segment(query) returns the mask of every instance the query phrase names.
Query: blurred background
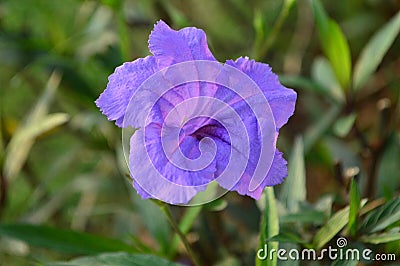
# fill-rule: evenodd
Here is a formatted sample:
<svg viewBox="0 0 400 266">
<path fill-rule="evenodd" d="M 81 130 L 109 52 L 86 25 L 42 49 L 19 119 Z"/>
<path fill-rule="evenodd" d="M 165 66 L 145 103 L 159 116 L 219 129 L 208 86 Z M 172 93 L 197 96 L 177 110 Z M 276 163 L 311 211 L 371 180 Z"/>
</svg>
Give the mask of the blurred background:
<svg viewBox="0 0 400 266">
<path fill-rule="evenodd" d="M 93 103 L 106 86 L 108 76 L 121 64 L 149 54 L 147 44 L 148 36 L 157 20 L 162 19 L 176 30 L 189 25 L 201 28 L 206 32 L 210 49 L 219 61 L 247 56 L 269 64 L 280 77 L 283 84 L 296 90 L 298 98 L 295 114 L 281 131 L 278 146 L 289 161 L 290 175 L 298 177 L 304 188 L 294 185 L 288 190 L 279 185 L 276 189 L 283 200 L 288 193 L 300 194 L 301 205 L 328 204 L 333 213 L 349 203 L 349 181 L 355 176 L 362 198 L 384 201 L 397 197 L 400 190 L 400 38 L 395 38 L 376 70 L 356 93 L 336 80 L 321 44 L 310 1 L 246 0 L 171 0 L 105 0 L 101 1 L 67 0 L 1 0 L 0 8 L 0 225 L 0 265 L 29 265 L 73 258 L 79 255 L 95 254 L 93 250 L 76 249 L 68 250 L 54 238 L 39 238 L 42 231 L 55 227 L 54 236 L 68 230 L 119 240 L 139 248 L 141 252 L 154 254 L 180 262 L 188 262 L 183 246 L 178 245 L 171 251 L 172 229 L 155 204 L 140 199 L 126 177 L 127 170 L 122 151 L 120 129 L 106 119 Z M 253 265 L 258 243 L 261 212 L 254 200 L 231 191 L 222 200 L 198 210 L 187 229 L 187 238 L 205 265 Z M 400 9 L 400 0 L 350 0 L 346 1 L 321 1 L 327 13 L 341 28 L 350 48 L 350 60 L 354 66 L 366 44 Z M 297 234 L 308 241 L 331 215 L 330 211 L 297 227 Z M 400 241 L 376 245 L 377 250 L 400 253 Z M 185 208 L 173 207 L 172 212 L 177 221 L 188 216 Z M 37 229 L 9 227 L 20 223 L 38 225 Z M 280 228 L 294 227 L 289 218 Z"/>
</svg>

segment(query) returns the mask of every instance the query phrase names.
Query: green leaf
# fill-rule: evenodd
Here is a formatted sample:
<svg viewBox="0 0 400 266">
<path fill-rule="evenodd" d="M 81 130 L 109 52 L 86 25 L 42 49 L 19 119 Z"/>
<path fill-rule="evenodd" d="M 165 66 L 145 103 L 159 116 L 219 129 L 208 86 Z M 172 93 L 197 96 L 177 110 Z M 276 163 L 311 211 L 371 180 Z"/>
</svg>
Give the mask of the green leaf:
<svg viewBox="0 0 400 266">
<path fill-rule="evenodd" d="M 343 209 L 335 213 L 327 223 L 318 231 L 313 240 L 313 245 L 316 249 L 320 249 L 321 248 L 329 241 L 345 226 L 348 221 L 349 210 L 349 206 L 348 206 Z"/>
<path fill-rule="evenodd" d="M 297 88 L 300 90 L 306 90 L 312 93 L 317 93 L 319 94 L 334 104 L 340 104 L 344 101 L 343 96 L 336 95 L 331 93 L 329 88 L 327 88 L 322 84 L 314 80 L 305 77 L 293 75 L 288 75 L 280 74 L 279 77 L 280 82 L 285 86 L 293 88 Z M 340 93 L 343 94 L 341 90 L 340 89 Z"/>
<path fill-rule="evenodd" d="M 290 255 L 288 258 L 287 256 L 287 260 L 279 260 L 279 266 L 296 266 L 303 265 L 303 262 L 295 257 L 292 257 L 291 259 Z M 279 244 L 279 248 L 287 251 L 294 250 L 302 250 L 302 247 L 298 244 L 286 242 L 282 242 Z"/>
<path fill-rule="evenodd" d="M 268 33 L 265 34 L 268 35 L 264 38 L 260 38 L 258 35 L 259 38 L 255 40 L 258 41 L 262 41 L 262 43 L 260 43 L 256 42 L 255 47 L 254 56 L 252 56 L 256 59 L 260 59 L 261 60 L 267 53 L 275 41 L 283 25 L 289 14 L 290 10 L 295 2 L 294 0 L 284 0 L 282 4 L 282 6 L 278 16 L 274 22 L 273 26 Z M 277 14 L 273 11 L 273 15 Z M 264 14 L 264 18 L 266 17 Z M 261 22 L 256 22 L 259 23 Z"/>
<path fill-rule="evenodd" d="M 305 244 L 306 242 L 305 240 L 301 239 L 298 235 L 291 233 L 281 233 L 283 234 L 279 234 L 268 239 L 267 238 L 268 243 L 270 241 L 281 242 L 292 243 Z"/>
<path fill-rule="evenodd" d="M 302 89 L 307 90 L 313 93 L 318 93 L 322 95 L 326 94 L 326 88 L 325 88 L 320 84 L 308 78 L 301 76 L 291 75 L 279 74 L 279 79 L 282 84 L 288 87 L 294 87 Z"/>
<path fill-rule="evenodd" d="M 63 208 L 63 207 L 71 196 L 80 191 L 82 194 L 91 193 L 96 190 L 100 187 L 101 183 L 97 181 L 98 175 L 97 177 L 94 173 L 91 177 L 90 175 L 84 177 L 76 178 L 72 180 L 67 183 L 54 194 L 47 198 L 46 203 L 40 205 L 30 212 L 25 214 L 24 221 L 27 223 L 39 224 L 47 221 L 56 214 L 57 211 Z"/>
<path fill-rule="evenodd" d="M 12 139 L 7 147 L 7 152 L 5 166 L 5 175 L 9 180 L 13 180 L 22 167 L 29 153 L 31 147 L 34 143 L 35 139 L 42 134 L 52 129 L 65 123 L 69 120 L 69 115 L 64 113 L 53 113 L 55 114 L 46 115 L 25 126 L 19 128 L 17 132 L 13 135 Z"/>
<path fill-rule="evenodd" d="M 394 41 L 400 30 L 400 12 L 398 12 L 393 18 L 378 31 L 376 32 L 363 49 L 357 61 L 354 69 L 353 86 L 355 90 L 359 90 L 368 80 L 373 72 L 377 69 L 378 66 L 381 62 L 384 56 Z"/>
<path fill-rule="evenodd" d="M 142 200 L 135 192 L 135 200 L 134 204 L 136 205 L 137 211 L 140 215 L 146 228 L 152 237 L 156 240 L 159 245 L 161 249 L 162 254 L 167 254 L 170 249 L 171 245 L 170 240 L 172 234 L 169 222 L 165 217 L 165 216 L 161 214 L 160 209 L 154 202 L 147 200 Z M 157 219 L 153 218 L 157 216 Z"/>
<path fill-rule="evenodd" d="M 116 32 L 108 27 L 109 23 L 114 19 L 112 10 L 103 6 L 98 6 L 97 8 L 93 7 L 92 13 L 90 17 L 91 18 L 87 18 L 87 23 L 82 23 L 79 28 L 84 29 L 85 34 L 85 38 L 82 38 L 80 43 L 78 47 L 76 47 L 76 56 L 84 60 L 86 60 L 95 55 L 98 54 L 107 49 L 107 47 L 111 46 L 117 43 L 118 39 Z"/>
<path fill-rule="evenodd" d="M 394 223 L 400 221 L 400 197 L 393 199 L 381 206 L 374 210 L 370 212 L 360 225 L 360 231 L 368 233 L 374 233 L 385 229 Z"/>
<path fill-rule="evenodd" d="M 119 251 L 136 252 L 136 250 L 132 247 L 119 240 L 107 238 L 89 234 L 69 230 L 65 230 L 44 226 L 39 226 L 27 224 L 0 224 L 0 235 L 17 239 L 37 247 L 47 248 L 53 250 L 66 253 L 87 254 L 87 255 L 105 252 Z"/>
<path fill-rule="evenodd" d="M 319 231 L 318 231 L 313 240 L 313 245 L 316 249 L 320 249 L 335 236 L 348 222 L 350 210 L 350 206 L 348 206 L 344 208 L 335 213 Z M 362 206 L 368 201 L 366 200 L 362 200 L 361 202 L 361 206 Z"/>
<path fill-rule="evenodd" d="M 289 159 L 288 165 L 289 167 L 288 172 L 288 176 L 285 180 L 279 198 L 282 203 L 284 203 L 289 212 L 293 213 L 299 211 L 299 203 L 306 201 L 306 191 L 305 174 L 304 151 L 303 142 L 301 137 L 297 137 L 295 142 L 293 151 Z"/>
<path fill-rule="evenodd" d="M 319 211 L 313 210 L 301 210 L 300 212 L 296 213 L 292 213 L 286 214 L 280 217 L 280 220 L 281 224 L 286 223 L 307 223 L 315 225 L 319 225 L 324 223 L 326 219 L 326 217 L 324 213 Z"/>
<path fill-rule="evenodd" d="M 206 207 L 216 206 L 222 208 L 227 204 L 224 200 L 218 199 L 209 203 L 208 200 L 218 197 L 218 190 L 219 186 L 217 182 L 213 181 L 208 186 L 206 190 L 199 193 L 191 200 L 191 204 L 193 204 L 193 206 L 187 208 L 184 214 L 179 223 L 179 228 L 185 236 L 190 230 L 200 214 L 202 209 Z M 174 235 L 172 242 L 169 246 L 169 257 L 173 257 L 176 254 L 178 246 L 181 240 L 177 234 Z M 205 202 L 208 204 L 203 205 Z M 218 206 L 216 205 L 221 204 Z"/>
<path fill-rule="evenodd" d="M 350 204 L 349 217 L 349 221 L 348 225 L 349 231 L 352 236 L 355 236 L 357 228 L 357 220 L 360 207 L 361 197 L 360 199 L 360 194 L 357 183 L 354 178 L 353 178 L 351 182 L 350 191 Z"/>
<path fill-rule="evenodd" d="M 253 26 L 255 33 L 255 47 L 258 48 L 261 44 L 262 42 L 265 38 L 265 27 L 266 23 L 265 21 L 265 17 L 262 11 L 263 10 L 257 9 L 254 11 L 253 22 Z"/>
<path fill-rule="evenodd" d="M 279 234 L 279 219 L 274 191 L 274 187 L 266 187 L 262 196 L 260 200 L 265 201 L 265 209 L 264 207 L 260 228 L 260 236 L 259 249 L 264 249 L 266 243 L 268 239 L 273 237 Z M 268 257 L 264 260 L 260 260 L 256 255 L 256 266 L 275 266 L 277 263 L 277 258 L 275 252 L 273 258 Z M 271 249 L 275 249 L 277 250 L 279 246 L 279 242 L 269 242 L 268 245 L 269 250 Z"/>
<path fill-rule="evenodd" d="M 312 66 L 311 73 L 313 80 L 321 84 L 321 88 L 323 88 L 323 92 L 325 96 L 327 96 L 332 99 L 336 102 L 340 103 L 344 102 L 345 97 L 338 81 L 332 68 L 330 63 L 323 57 L 317 57 L 314 61 Z"/>
<path fill-rule="evenodd" d="M 225 200 L 220 198 L 218 199 L 217 199 L 205 204 L 204 207 L 205 210 L 210 211 L 221 211 L 225 209 L 228 205 L 228 202 Z"/>
<path fill-rule="evenodd" d="M 371 232 L 375 232 L 380 231 L 385 229 L 391 225 L 395 223 L 400 221 L 400 204 L 396 204 L 395 207 L 389 208 L 385 211 L 384 211 L 382 216 L 384 216 L 385 217 L 381 217 L 376 224 L 372 229 Z"/>
<path fill-rule="evenodd" d="M 336 260 L 330 265 L 335 266 L 357 266 L 358 264 L 358 260 L 350 260 L 352 259 L 346 260 L 343 259 L 341 260 L 338 259 Z"/>
<path fill-rule="evenodd" d="M 378 195 L 383 196 L 388 199 L 393 198 L 396 194 L 397 188 L 400 188 L 400 179 L 398 173 L 400 173 L 400 137 L 393 134 L 388 140 L 387 144 L 383 152 L 382 157 L 379 164 L 378 171 L 378 183 L 377 185 Z"/>
<path fill-rule="evenodd" d="M 126 22 L 126 16 L 124 10 L 124 6 L 120 0 L 118 4 L 118 5 L 115 6 L 115 10 L 117 26 L 118 35 L 120 42 L 120 50 L 122 57 L 123 61 L 125 61 L 129 60 L 131 54 L 130 43 L 131 39 L 129 37 L 129 30 L 128 26 Z"/>
<path fill-rule="evenodd" d="M 168 15 L 171 19 L 174 25 L 176 25 L 176 27 L 181 28 L 188 26 L 189 23 L 185 15 L 181 10 L 177 8 L 169 1 L 161 1 L 160 3 L 168 14 Z"/>
<path fill-rule="evenodd" d="M 328 195 L 321 196 L 314 204 L 314 206 L 315 210 L 324 214 L 326 218 L 327 217 L 330 217 L 332 208 L 333 199 L 333 195 L 328 194 Z"/>
<path fill-rule="evenodd" d="M 341 106 L 337 106 L 335 105 L 330 108 L 317 122 L 312 124 L 310 128 L 308 129 L 307 130 L 304 136 L 304 150 L 306 154 L 312 148 L 316 141 L 317 141 L 321 138 L 334 122 L 341 110 Z"/>
<path fill-rule="evenodd" d="M 347 115 L 338 119 L 335 123 L 333 127 L 333 132 L 339 137 L 344 137 L 349 133 L 352 128 L 357 117 L 357 114 L 353 113 L 348 115 Z"/>
<path fill-rule="evenodd" d="M 378 244 L 390 242 L 400 240 L 400 232 L 395 233 L 391 232 L 386 232 L 388 233 L 374 234 L 360 237 L 360 239 L 362 242 L 374 244 Z"/>
<path fill-rule="evenodd" d="M 317 27 L 319 31 L 320 40 L 324 53 L 329 60 L 333 68 L 335 74 L 341 86 L 344 91 L 348 88 L 350 82 L 351 72 L 351 59 L 349 46 L 347 41 L 344 35 L 339 26 L 336 22 L 329 18 L 319 0 L 311 0 L 311 2 Z"/>
<path fill-rule="evenodd" d="M 4 143 L 3 134 L 3 123 L 0 123 L 0 167 L 2 170 L 3 166 L 5 150 L 4 147 L 5 147 Z M 4 118 L 4 113 L 3 109 L 5 108 L 0 108 L 0 119 L 3 120 Z M 1 94 L 0 97 L 3 97 Z M 1 171 L 0 174 L 2 174 Z"/>
<path fill-rule="evenodd" d="M 182 264 L 174 263 L 162 258 L 153 255 L 145 254 L 130 254 L 122 252 L 117 253 L 107 253 L 96 256 L 78 258 L 67 262 L 46 263 L 45 266 L 79 266 L 83 265 L 88 266 L 106 266 L 110 265 L 115 266 L 147 266 L 151 265 L 164 266 L 178 266 Z"/>
<path fill-rule="evenodd" d="M 57 72 L 53 72 L 48 81 L 45 89 L 38 101 L 29 113 L 24 123 L 16 131 L 7 147 L 4 168 L 4 174 L 10 183 L 11 183 L 23 166 L 28 156 L 30 150 L 33 145 L 36 138 L 43 133 L 66 122 L 69 118 L 67 114 L 62 113 L 47 115 L 50 104 L 61 80 L 61 75 Z"/>
</svg>

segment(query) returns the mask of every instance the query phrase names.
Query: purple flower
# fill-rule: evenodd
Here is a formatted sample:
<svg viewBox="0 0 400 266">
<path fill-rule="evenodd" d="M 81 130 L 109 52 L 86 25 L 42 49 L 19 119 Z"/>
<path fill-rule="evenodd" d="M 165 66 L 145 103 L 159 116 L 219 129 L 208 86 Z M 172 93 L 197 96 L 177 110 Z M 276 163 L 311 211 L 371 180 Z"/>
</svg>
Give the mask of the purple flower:
<svg viewBox="0 0 400 266">
<path fill-rule="evenodd" d="M 218 63 L 208 48 L 205 34 L 202 30 L 191 27 L 175 31 L 161 20 L 155 26 L 149 38 L 149 48 L 153 55 L 123 64 L 111 75 L 106 89 L 95 102 L 109 120 L 115 120 L 117 126 L 124 128 L 132 127 L 139 129 L 130 137 L 129 166 L 136 190 L 144 198 L 156 198 L 172 204 L 186 204 L 199 192 L 205 190 L 210 182 L 215 181 L 223 188 L 259 199 L 264 188 L 281 183 L 287 175 L 286 162 L 275 146 L 279 130 L 288 120 L 295 110 L 296 94 L 293 90 L 283 87 L 268 65 L 241 57 L 234 61 L 229 60 L 224 64 Z"/>
</svg>

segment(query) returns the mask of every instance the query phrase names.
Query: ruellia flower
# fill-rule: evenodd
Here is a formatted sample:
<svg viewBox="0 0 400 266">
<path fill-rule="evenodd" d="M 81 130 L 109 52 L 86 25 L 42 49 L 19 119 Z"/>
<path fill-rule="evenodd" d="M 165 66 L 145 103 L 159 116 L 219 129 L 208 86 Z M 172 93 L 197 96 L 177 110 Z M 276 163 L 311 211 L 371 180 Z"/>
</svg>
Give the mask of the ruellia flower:
<svg viewBox="0 0 400 266">
<path fill-rule="evenodd" d="M 276 147 L 279 130 L 288 120 L 295 110 L 296 93 L 280 84 L 278 78 L 267 64 L 257 62 L 246 57 L 230 60 L 222 64 L 215 59 L 208 47 L 205 33 L 201 30 L 193 27 L 184 28 L 178 31 L 172 30 L 164 21 L 158 21 L 149 37 L 149 48 L 152 55 L 125 63 L 116 69 L 109 79 L 107 87 L 95 103 L 110 120 L 116 120 L 116 125 L 123 128 L 123 134 L 130 134 L 127 152 L 127 160 L 135 189 L 144 198 L 155 198 L 173 204 L 188 204 L 198 193 L 207 189 L 207 195 L 216 198 L 217 194 L 210 192 L 208 188 L 217 184 L 226 191 L 236 191 L 240 194 L 259 199 L 265 187 L 281 183 L 287 175 L 286 161 Z M 128 129 L 135 128 L 132 134 Z M 208 201 L 214 198 L 202 199 Z"/>
</svg>

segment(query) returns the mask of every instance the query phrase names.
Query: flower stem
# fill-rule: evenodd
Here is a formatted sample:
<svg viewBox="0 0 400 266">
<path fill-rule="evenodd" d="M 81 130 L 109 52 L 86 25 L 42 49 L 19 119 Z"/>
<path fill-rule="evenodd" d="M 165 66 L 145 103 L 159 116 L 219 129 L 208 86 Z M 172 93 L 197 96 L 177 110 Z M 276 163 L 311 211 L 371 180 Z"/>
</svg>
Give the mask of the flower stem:
<svg viewBox="0 0 400 266">
<path fill-rule="evenodd" d="M 161 202 L 157 202 L 161 210 L 165 215 L 167 219 L 171 225 L 176 234 L 178 235 L 184 245 L 189 257 L 192 261 L 195 266 L 199 266 L 201 265 L 192 250 L 184 234 L 183 234 L 175 220 L 174 220 L 170 211 L 169 205 Z"/>
<path fill-rule="evenodd" d="M 268 239 L 279 234 L 279 219 L 277 207 L 276 199 L 273 187 L 266 187 L 264 191 L 264 196 L 263 201 L 264 201 L 260 226 L 260 237 L 259 248 L 264 249 L 265 245 L 268 244 L 268 249 L 271 250 L 270 248 L 277 250 L 279 246 L 278 242 L 272 241 L 267 243 L 267 238 Z M 275 252 L 271 257 L 267 256 L 265 260 L 261 260 L 258 256 L 258 252 L 255 261 L 255 266 L 265 266 L 263 265 L 271 266 L 277 266 L 277 257 Z"/>
</svg>

